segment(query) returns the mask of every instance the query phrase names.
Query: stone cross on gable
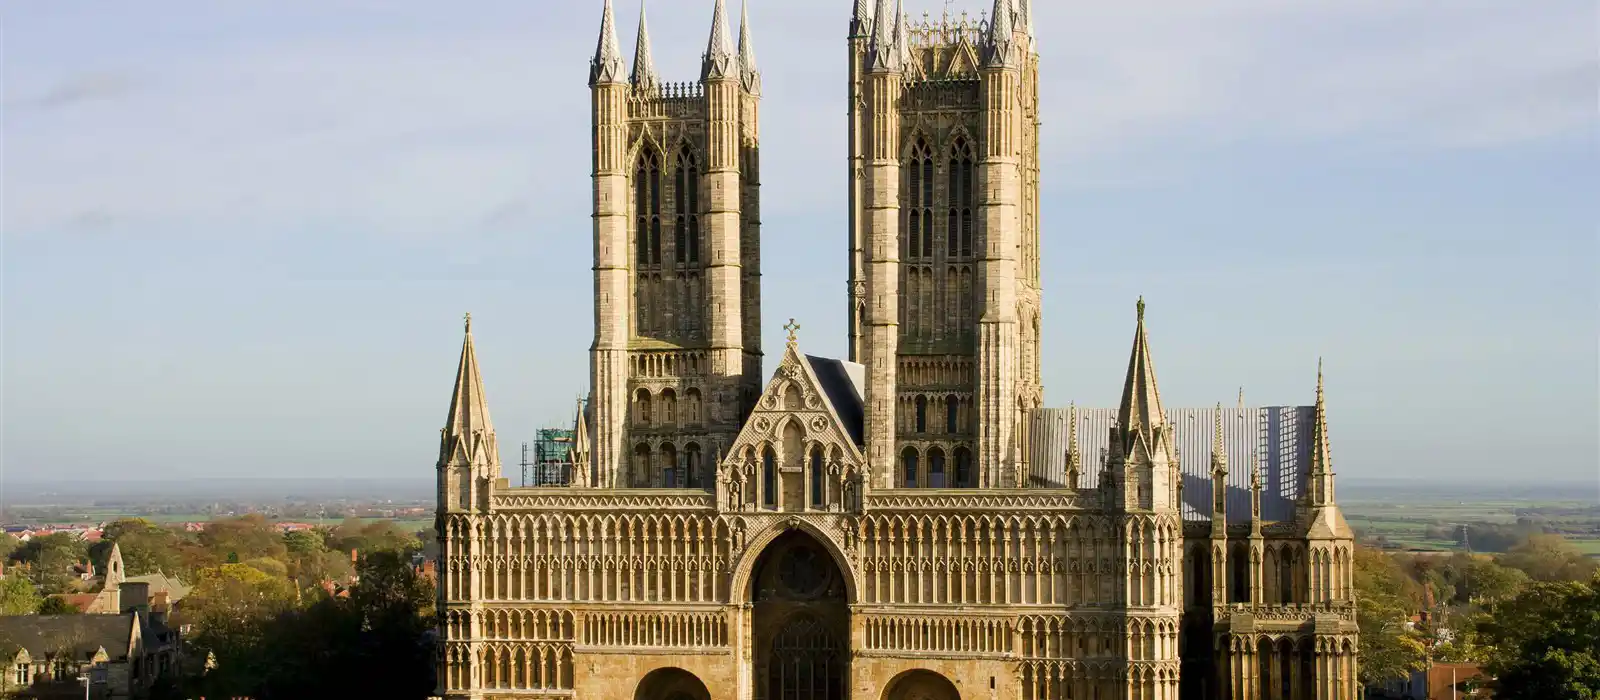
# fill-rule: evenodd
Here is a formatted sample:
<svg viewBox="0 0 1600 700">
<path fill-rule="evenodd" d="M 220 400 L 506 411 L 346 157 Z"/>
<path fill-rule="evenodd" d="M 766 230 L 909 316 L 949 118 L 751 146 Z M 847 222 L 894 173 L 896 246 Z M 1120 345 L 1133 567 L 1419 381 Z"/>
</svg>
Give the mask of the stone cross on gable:
<svg viewBox="0 0 1600 700">
<path fill-rule="evenodd" d="M 796 331 L 801 328 L 800 324 L 796 323 L 794 318 L 790 318 L 788 323 L 783 326 L 783 329 L 788 332 L 787 342 L 792 345 L 797 342 Z"/>
</svg>

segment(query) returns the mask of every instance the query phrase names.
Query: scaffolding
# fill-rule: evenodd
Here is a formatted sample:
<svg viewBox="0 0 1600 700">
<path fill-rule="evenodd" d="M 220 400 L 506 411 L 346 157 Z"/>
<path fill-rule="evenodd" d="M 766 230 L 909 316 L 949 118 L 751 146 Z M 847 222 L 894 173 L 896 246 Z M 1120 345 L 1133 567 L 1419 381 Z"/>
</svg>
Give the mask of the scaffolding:
<svg viewBox="0 0 1600 700">
<path fill-rule="evenodd" d="M 574 438 L 574 431 L 570 429 L 547 428 L 538 430 L 534 443 L 522 442 L 522 456 L 521 465 L 523 486 L 564 486 L 568 484 Z"/>
</svg>

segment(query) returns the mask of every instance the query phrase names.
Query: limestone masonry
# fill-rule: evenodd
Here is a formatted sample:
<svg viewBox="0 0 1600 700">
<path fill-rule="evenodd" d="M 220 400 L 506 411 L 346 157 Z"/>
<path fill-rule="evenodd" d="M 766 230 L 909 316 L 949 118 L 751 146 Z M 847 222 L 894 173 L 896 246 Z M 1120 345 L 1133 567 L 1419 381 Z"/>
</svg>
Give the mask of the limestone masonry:
<svg viewBox="0 0 1600 700">
<path fill-rule="evenodd" d="M 592 66 L 595 322 L 589 399 L 579 409 L 567 486 L 510 488 L 504 479 L 469 325 L 437 463 L 441 635 L 438 695 L 449 699 L 550 698 L 661 700 L 1149 700 L 1186 698 L 1354 700 L 1358 695 L 1351 533 L 1336 504 L 1320 368 L 1314 405 L 1163 410 L 1141 299 L 1119 408 L 1044 408 L 1041 382 L 1038 63 L 1029 0 L 996 0 L 990 21 L 948 17 L 915 23 L 886 0 L 856 0 L 848 21 L 849 360 L 803 355 L 793 323 L 773 375 L 761 377 L 759 111 L 761 84 L 747 12 L 733 39 L 723 0 L 717 0 L 699 81 L 663 83 L 655 72 L 642 10 L 631 70 L 626 69 L 609 0 Z"/>
</svg>

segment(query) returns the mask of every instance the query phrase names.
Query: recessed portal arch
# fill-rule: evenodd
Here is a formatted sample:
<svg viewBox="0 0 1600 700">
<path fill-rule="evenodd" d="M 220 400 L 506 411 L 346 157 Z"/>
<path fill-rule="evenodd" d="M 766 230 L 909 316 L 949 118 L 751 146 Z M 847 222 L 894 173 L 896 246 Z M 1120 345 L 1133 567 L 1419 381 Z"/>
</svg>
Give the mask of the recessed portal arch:
<svg viewBox="0 0 1600 700">
<path fill-rule="evenodd" d="M 752 677 L 756 700 L 845 700 L 848 687 L 848 591 L 845 575 L 824 543 L 802 529 L 794 528 L 777 535 L 763 548 L 752 569 L 746 593 L 752 604 L 751 657 L 755 660 Z"/>
<path fill-rule="evenodd" d="M 695 675 L 680 668 L 671 667 L 654 670 L 644 676 L 640 681 L 636 689 L 633 700 L 710 700 L 710 693 L 702 681 Z"/>
<path fill-rule="evenodd" d="M 916 669 L 899 674 L 885 688 L 883 700 L 960 700 L 960 695 L 953 683 L 939 673 L 924 669 Z"/>
</svg>

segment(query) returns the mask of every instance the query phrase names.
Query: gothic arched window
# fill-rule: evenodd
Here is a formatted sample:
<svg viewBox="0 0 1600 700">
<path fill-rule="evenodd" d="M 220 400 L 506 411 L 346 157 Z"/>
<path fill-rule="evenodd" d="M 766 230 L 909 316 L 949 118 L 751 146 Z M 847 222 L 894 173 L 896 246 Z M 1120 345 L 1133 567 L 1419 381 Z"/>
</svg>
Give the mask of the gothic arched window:
<svg viewBox="0 0 1600 700">
<path fill-rule="evenodd" d="M 933 189 L 933 166 L 931 149 L 923 138 L 918 138 L 912 147 L 906 166 L 906 198 L 907 213 L 905 237 L 907 257 L 912 260 L 931 258 L 933 254 L 932 223 Z"/>
<path fill-rule="evenodd" d="M 959 432 L 958 427 L 958 398 L 954 395 L 950 395 L 945 398 L 946 416 L 946 433 L 953 434 Z"/>
<path fill-rule="evenodd" d="M 661 446 L 661 455 L 660 466 L 662 477 L 660 482 L 661 486 L 672 488 L 683 487 L 683 480 L 675 446 L 669 442 Z"/>
<path fill-rule="evenodd" d="M 637 263 L 642 264 L 660 264 L 660 157 L 654 150 L 647 147 L 640 152 L 635 174 L 635 198 Z"/>
<path fill-rule="evenodd" d="M 824 466 L 822 450 L 820 446 L 814 446 L 811 453 L 810 468 L 811 506 L 819 509 L 825 505 L 824 472 Z"/>
<path fill-rule="evenodd" d="M 941 448 L 934 447 L 929 454 L 928 488 L 942 488 L 946 487 L 945 474 L 945 454 Z"/>
<path fill-rule="evenodd" d="M 971 487 L 975 485 L 973 476 L 971 453 L 966 447 L 958 447 L 955 451 L 955 487 Z"/>
<path fill-rule="evenodd" d="M 690 442 L 685 446 L 684 459 L 686 469 L 687 487 L 692 488 L 700 488 L 704 483 L 701 460 L 701 449 L 698 443 Z"/>
<path fill-rule="evenodd" d="M 675 262 L 679 264 L 698 264 L 700 257 L 699 245 L 698 166 L 693 154 L 686 146 L 679 154 L 676 165 L 676 180 L 675 205 L 676 211 Z"/>
<path fill-rule="evenodd" d="M 949 165 L 947 198 L 949 202 L 949 249 L 951 255 L 969 258 L 973 255 L 973 209 L 974 177 L 972 152 L 965 139 L 958 137 L 952 147 Z"/>
<path fill-rule="evenodd" d="M 695 425 L 700 423 L 702 419 L 700 415 L 701 407 L 701 395 L 699 389 L 695 388 L 691 388 L 685 391 L 684 404 L 682 414 L 683 422 L 688 425 Z"/>
<path fill-rule="evenodd" d="M 641 426 L 649 426 L 652 422 L 652 402 L 650 393 L 647 389 L 641 388 L 636 392 L 635 407 L 635 419 L 637 424 Z"/>
<path fill-rule="evenodd" d="M 915 399 L 915 432 L 922 433 L 926 431 L 926 423 L 927 401 L 926 397 L 918 395 Z"/>
<path fill-rule="evenodd" d="M 902 463 L 904 487 L 909 488 L 913 488 L 917 486 L 918 466 L 918 455 L 914 448 L 906 447 L 902 454 Z"/>
<path fill-rule="evenodd" d="M 762 501 L 765 506 L 771 507 L 776 506 L 777 494 L 777 469 L 775 461 L 775 454 L 769 446 L 763 453 L 762 478 Z"/>
</svg>

